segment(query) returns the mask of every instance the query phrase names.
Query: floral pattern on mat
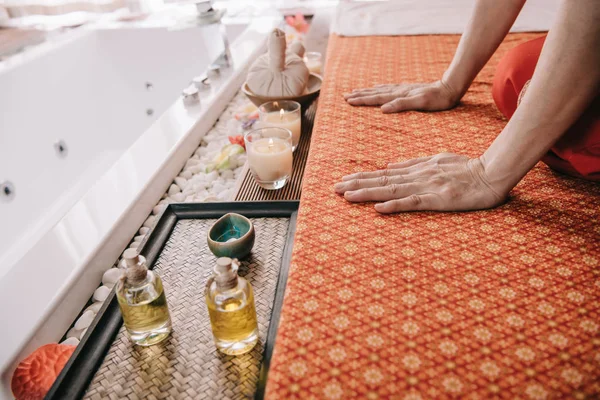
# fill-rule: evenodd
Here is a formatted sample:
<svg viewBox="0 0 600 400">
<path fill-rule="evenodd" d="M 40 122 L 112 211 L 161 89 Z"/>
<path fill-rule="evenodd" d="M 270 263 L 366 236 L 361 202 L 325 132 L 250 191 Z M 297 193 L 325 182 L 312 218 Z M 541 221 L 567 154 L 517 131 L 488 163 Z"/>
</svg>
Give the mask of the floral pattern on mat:
<svg viewBox="0 0 600 400">
<path fill-rule="evenodd" d="M 372 204 L 349 204 L 331 188 L 344 174 L 385 167 L 387 162 L 451 151 L 477 157 L 507 124 L 492 102 L 491 85 L 496 63 L 508 49 L 540 34 L 511 34 L 477 78 L 459 108 L 439 113 L 409 112 L 384 116 L 378 108 L 349 106 L 342 97 L 344 92 L 381 83 L 430 81 L 439 78 L 450 61 L 460 37 L 454 35 L 344 38 L 333 35 L 330 40 L 326 78 L 322 88 L 301 200 L 292 265 L 266 392 L 267 399 L 385 399 L 505 398 L 509 399 L 596 398 L 600 395 L 600 185 L 555 174 L 540 162 L 514 190 L 508 203 L 496 209 L 469 213 L 411 213 L 388 216 L 377 215 Z"/>
</svg>

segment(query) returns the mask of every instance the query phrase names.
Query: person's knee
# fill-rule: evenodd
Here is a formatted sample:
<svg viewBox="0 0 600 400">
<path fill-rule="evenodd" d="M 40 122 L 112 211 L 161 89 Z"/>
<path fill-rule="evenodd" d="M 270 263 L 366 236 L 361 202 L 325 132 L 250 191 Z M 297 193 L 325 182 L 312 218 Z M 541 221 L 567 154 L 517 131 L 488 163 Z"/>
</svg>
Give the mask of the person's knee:
<svg viewBox="0 0 600 400">
<path fill-rule="evenodd" d="M 509 119 L 515 111 L 519 95 L 524 85 L 532 76 L 544 42 L 545 37 L 541 37 L 521 44 L 508 51 L 502 58 L 498 64 L 494 78 L 492 90 L 493 98 L 499 110 Z"/>
</svg>

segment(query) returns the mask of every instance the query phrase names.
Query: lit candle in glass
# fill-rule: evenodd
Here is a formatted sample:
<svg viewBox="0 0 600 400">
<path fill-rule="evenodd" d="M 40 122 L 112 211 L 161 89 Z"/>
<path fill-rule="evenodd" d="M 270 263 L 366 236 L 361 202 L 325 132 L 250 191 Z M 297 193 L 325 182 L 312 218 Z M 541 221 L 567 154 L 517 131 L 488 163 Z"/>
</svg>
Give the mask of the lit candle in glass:
<svg viewBox="0 0 600 400">
<path fill-rule="evenodd" d="M 322 57 L 321 53 L 317 52 L 307 52 L 304 57 L 304 61 L 306 65 L 310 72 L 318 75 L 322 75 Z"/>
<path fill-rule="evenodd" d="M 262 126 L 280 127 L 290 130 L 292 134 L 292 151 L 295 150 L 299 142 L 301 133 L 301 108 L 300 104 L 294 101 L 284 100 L 273 101 L 262 104 L 259 108 L 259 115 Z"/>
<path fill-rule="evenodd" d="M 282 188 L 286 183 L 292 172 L 293 157 L 292 154 L 292 134 L 290 130 L 278 127 L 264 127 L 246 133 L 244 137 L 245 141 L 249 167 L 257 183 L 263 188 L 272 190 Z"/>
</svg>

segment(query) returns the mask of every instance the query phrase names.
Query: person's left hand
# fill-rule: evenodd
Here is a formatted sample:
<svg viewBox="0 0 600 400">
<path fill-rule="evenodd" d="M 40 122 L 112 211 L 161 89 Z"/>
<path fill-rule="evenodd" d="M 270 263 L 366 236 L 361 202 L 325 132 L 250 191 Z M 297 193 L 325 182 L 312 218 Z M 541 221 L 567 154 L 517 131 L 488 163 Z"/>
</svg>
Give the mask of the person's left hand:
<svg viewBox="0 0 600 400">
<path fill-rule="evenodd" d="M 335 191 L 351 202 L 363 202 L 374 201 L 379 203 L 375 205 L 376 212 L 389 213 L 421 210 L 450 211 L 461 211 L 491 208 L 499 205 L 504 202 L 508 194 L 508 190 L 501 190 L 494 188 L 488 182 L 484 165 L 479 158 L 474 159 L 450 153 L 443 153 L 435 156 L 414 159 L 399 163 L 388 164 L 388 169 L 370 172 L 361 172 L 343 177 L 341 182 L 335 184 Z"/>
</svg>

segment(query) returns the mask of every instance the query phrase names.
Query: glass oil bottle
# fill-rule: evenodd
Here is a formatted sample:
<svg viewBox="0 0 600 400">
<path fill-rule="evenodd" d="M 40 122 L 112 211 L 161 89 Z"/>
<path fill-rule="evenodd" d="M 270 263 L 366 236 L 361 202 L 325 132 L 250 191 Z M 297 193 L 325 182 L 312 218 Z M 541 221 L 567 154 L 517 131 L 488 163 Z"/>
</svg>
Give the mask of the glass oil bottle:
<svg viewBox="0 0 600 400">
<path fill-rule="evenodd" d="M 116 293 L 126 329 L 132 341 L 136 344 L 142 346 L 149 346 L 160 342 L 168 337 L 171 331 L 171 321 L 161 278 L 154 272 L 148 270 L 145 258 L 137 253 L 135 249 L 127 249 L 124 254 L 123 266 L 126 267 L 126 272 L 117 283 Z"/>
<path fill-rule="evenodd" d="M 239 355 L 249 352 L 256 344 L 258 340 L 258 330 L 253 291 L 249 282 L 237 274 L 239 266 L 237 260 L 226 257 L 221 257 L 217 261 L 213 276 L 208 281 L 206 287 L 206 300 L 215 343 L 218 350 L 227 355 Z"/>
</svg>

